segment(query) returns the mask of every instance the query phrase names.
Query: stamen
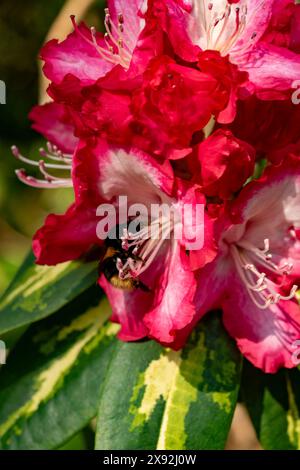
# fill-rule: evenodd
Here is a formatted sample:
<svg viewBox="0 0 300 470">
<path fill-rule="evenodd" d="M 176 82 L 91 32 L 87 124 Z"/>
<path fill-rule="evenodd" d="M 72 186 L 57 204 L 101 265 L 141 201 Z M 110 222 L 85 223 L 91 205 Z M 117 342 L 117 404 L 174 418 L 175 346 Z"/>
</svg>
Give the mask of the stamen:
<svg viewBox="0 0 300 470">
<path fill-rule="evenodd" d="M 25 157 L 21 154 L 19 150 L 16 146 L 12 146 L 11 149 L 13 155 L 19 160 L 29 165 L 38 167 L 40 166 L 39 162 L 29 159 Z M 71 165 L 53 164 L 47 164 L 49 163 L 45 164 L 45 168 L 63 170 L 71 170 L 72 166 Z"/>
<path fill-rule="evenodd" d="M 157 219 L 148 226 L 145 226 L 135 233 L 131 233 L 124 227 L 122 237 L 121 235 L 122 244 L 122 248 L 130 254 L 124 264 L 121 259 L 117 261 L 117 268 L 119 272 L 120 278 L 125 279 L 132 278 L 136 278 L 142 274 L 152 263 L 166 240 L 174 229 L 174 224 L 170 223 L 169 219 L 165 220 Z"/>
<path fill-rule="evenodd" d="M 69 178 L 63 178 L 54 176 L 47 171 L 48 169 L 68 171 L 70 172 L 72 168 L 72 161 L 70 156 L 66 156 L 54 146 L 48 143 L 47 145 L 49 153 L 42 149 L 40 149 L 40 154 L 46 158 L 48 158 L 62 162 L 67 162 L 70 164 L 66 165 L 61 163 L 57 164 L 45 163 L 45 160 L 35 161 L 24 157 L 16 146 L 12 146 L 11 150 L 16 159 L 27 164 L 38 168 L 45 179 L 43 181 L 32 176 L 27 175 L 25 169 L 16 170 L 16 174 L 19 180 L 32 187 L 45 189 L 44 188 L 50 189 L 59 188 L 69 188 L 73 186 L 71 177 Z"/>
<path fill-rule="evenodd" d="M 20 169 L 15 171 L 16 174 L 19 180 L 25 184 L 32 187 L 42 189 L 51 189 L 66 188 L 70 188 L 74 185 L 72 185 L 72 180 L 64 179 L 52 181 L 40 180 L 31 176 L 27 175 L 25 170 L 24 169 Z"/>
<path fill-rule="evenodd" d="M 231 245 L 230 250 L 238 272 L 242 281 L 246 288 L 250 297 L 257 307 L 261 309 L 266 309 L 272 305 L 276 304 L 281 301 L 290 300 L 294 298 L 299 287 L 294 284 L 287 296 L 282 295 L 277 291 L 285 285 L 286 277 L 291 274 L 293 267 L 293 263 L 286 263 L 280 266 L 271 261 L 272 256 L 269 252 L 270 248 L 270 243 L 268 239 L 264 239 L 264 249 L 258 249 L 250 243 L 245 241 L 241 241 L 235 244 Z M 267 272 L 276 277 L 281 279 L 281 283 L 277 283 L 268 277 Z M 260 272 L 256 265 L 266 267 L 266 272 Z"/>
<path fill-rule="evenodd" d="M 247 9 L 247 5 L 236 6 L 234 9 L 232 4 L 226 3 L 225 9 L 222 11 L 216 11 L 216 6 L 211 2 L 207 3 L 207 0 L 202 0 L 202 13 L 200 8 L 199 14 L 203 18 L 202 30 L 206 36 L 206 48 L 209 49 L 219 50 L 225 56 L 236 43 L 240 37 L 246 25 L 248 12 Z"/>
<path fill-rule="evenodd" d="M 101 47 L 98 42 L 96 29 L 93 27 L 90 28 L 91 38 L 88 38 L 79 28 L 75 20 L 74 14 L 70 17 L 74 28 L 78 35 L 86 42 L 94 47 L 102 59 L 114 65 L 120 64 L 127 70 L 130 64 L 132 56 L 132 51 L 124 39 L 124 18 L 122 14 L 118 14 L 118 23 L 116 26 L 110 17 L 109 9 L 105 8 L 105 18 L 104 23 L 105 29 L 104 40 L 106 47 Z"/>
<path fill-rule="evenodd" d="M 227 5 L 226 8 L 224 15 L 225 20 L 217 38 L 215 42 L 215 46 L 217 50 L 219 46 L 219 43 L 226 29 L 231 13 L 231 5 Z"/>
<path fill-rule="evenodd" d="M 49 142 L 47 142 L 47 150 L 43 149 L 45 148 L 41 148 L 40 147 L 39 152 L 42 157 L 50 160 L 63 162 L 69 164 L 73 163 L 72 162 L 72 155 L 65 154 L 54 145 L 53 145 Z"/>
</svg>

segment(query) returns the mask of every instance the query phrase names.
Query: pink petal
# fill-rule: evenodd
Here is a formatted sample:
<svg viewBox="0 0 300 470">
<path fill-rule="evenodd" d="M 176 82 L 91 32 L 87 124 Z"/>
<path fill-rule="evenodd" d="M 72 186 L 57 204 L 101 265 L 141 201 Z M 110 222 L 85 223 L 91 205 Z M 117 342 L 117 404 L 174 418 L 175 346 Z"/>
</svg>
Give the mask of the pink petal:
<svg viewBox="0 0 300 470">
<path fill-rule="evenodd" d="M 246 186 L 232 207 L 232 214 L 241 222 L 247 222 L 247 229 L 244 236 L 244 240 L 250 243 L 254 246 L 262 249 L 264 240 L 268 239 L 270 243 L 270 252 L 274 254 L 274 261 L 276 262 L 276 256 L 280 256 L 281 264 L 288 262 L 292 262 L 294 267 L 291 275 L 297 278 L 300 273 L 300 245 L 299 241 L 295 240 L 290 230 L 293 226 L 297 230 L 300 226 L 300 159 L 287 155 L 282 164 L 276 167 L 270 167 L 262 178 Z"/>
<path fill-rule="evenodd" d="M 86 85 L 91 84 L 111 70 L 113 65 L 101 57 L 94 46 L 87 41 L 91 41 L 91 32 L 85 24 L 81 24 L 78 29 L 69 35 L 66 40 L 60 43 L 54 39 L 45 44 L 41 51 L 41 57 L 45 62 L 43 70 L 47 78 L 55 83 L 60 83 L 66 75 L 71 74 L 79 79 Z M 98 39 L 100 45 L 106 48 L 105 42 L 99 34 Z"/>
<path fill-rule="evenodd" d="M 121 289 L 117 289 L 110 284 L 105 278 L 104 276 L 101 276 L 99 283 L 104 290 L 112 307 L 113 315 L 112 320 L 121 324 L 121 329 L 118 335 L 119 338 L 124 341 L 136 341 L 148 336 L 148 330 L 143 321 L 144 314 L 151 304 L 152 299 L 152 295 L 139 289 L 132 292 L 128 292 Z"/>
<path fill-rule="evenodd" d="M 114 146 L 109 146 L 104 142 L 99 140 L 97 144 L 91 147 L 87 146 L 80 151 L 80 160 L 82 165 L 88 169 L 91 168 L 90 173 L 92 179 L 94 174 L 97 174 L 97 186 L 99 193 L 104 200 L 109 201 L 113 198 L 120 195 L 126 195 L 128 199 L 128 204 L 135 203 L 142 203 L 147 204 L 160 202 L 160 195 L 167 194 L 171 194 L 173 187 L 173 173 L 171 165 L 167 162 L 160 164 L 149 155 L 139 150 L 132 148 L 127 150 Z M 88 160 L 91 163 L 89 168 Z"/>
<path fill-rule="evenodd" d="M 72 125 L 70 117 L 68 116 L 66 108 L 62 105 L 52 102 L 53 103 L 48 103 L 42 106 L 35 106 L 29 115 L 29 118 L 33 121 L 32 128 L 43 135 L 46 139 L 59 148 L 63 152 L 70 154 L 74 153 L 78 140 L 74 135 L 74 126 Z"/>
<path fill-rule="evenodd" d="M 147 6 L 145 0 L 108 0 L 108 6 L 111 17 L 115 24 L 118 24 L 118 16 L 121 14 L 124 20 L 124 34 L 123 32 L 124 41 L 128 46 L 130 51 L 133 51 L 136 46 L 139 35 L 143 28 L 145 24 L 142 14 Z"/>
<path fill-rule="evenodd" d="M 203 316 L 211 310 L 220 308 L 222 297 L 228 285 L 229 274 L 232 267 L 230 260 L 221 260 L 219 257 L 216 261 L 208 264 L 196 274 L 197 287 L 196 292 L 194 297 L 194 301 L 196 312 L 191 322 L 177 332 L 173 342 L 167 346 L 177 350 L 182 348 L 192 331 Z"/>
<path fill-rule="evenodd" d="M 197 25 L 194 19 L 190 13 L 190 7 L 185 7 L 184 3 L 180 0 L 154 0 L 153 3 L 152 13 L 154 18 L 165 32 L 170 40 L 176 54 L 185 60 L 191 62 L 196 62 L 200 51 L 200 48 L 196 45 L 197 35 L 195 36 L 197 29 Z"/>
<path fill-rule="evenodd" d="M 224 315 L 224 324 L 228 332 L 236 341 L 239 348 L 242 353 L 252 364 L 268 373 L 275 373 L 281 367 L 291 368 L 296 367 L 291 357 L 296 350 L 292 347 L 300 337 L 300 309 L 298 303 L 291 301 L 283 301 L 264 310 L 257 308 L 250 298 L 248 293 L 241 282 L 237 279 L 231 278 L 231 289 L 223 300 L 222 304 Z"/>
<path fill-rule="evenodd" d="M 264 34 L 271 20 L 274 7 L 279 3 L 278 0 L 252 0 L 247 3 L 247 15 L 246 26 L 238 41 L 230 51 L 230 55 L 232 59 L 243 51 L 250 51 L 260 40 Z"/>
<path fill-rule="evenodd" d="M 272 99 L 274 91 L 286 91 L 292 89 L 293 83 L 300 78 L 300 55 L 283 48 L 268 44 L 264 42 L 260 42 L 248 52 L 239 57 L 232 56 L 233 61 L 238 65 L 240 69 L 248 72 L 250 81 L 254 84 L 258 92 L 264 91 L 263 99 Z"/>
<path fill-rule="evenodd" d="M 189 325 L 195 317 L 195 312 L 194 297 L 196 289 L 196 282 L 194 274 L 190 271 L 188 257 L 181 249 L 179 244 L 175 241 L 170 246 L 169 253 L 162 255 L 166 256 L 164 269 L 160 276 L 156 279 L 154 304 L 151 310 L 147 312 L 144 318 L 144 322 L 149 330 L 149 336 L 166 345 L 173 343 L 176 338 L 177 332 L 183 329 Z M 177 348 L 184 346 L 177 344 Z"/>
<path fill-rule="evenodd" d="M 214 240 L 214 222 L 205 211 L 206 199 L 198 185 L 184 182 L 183 180 L 177 181 L 178 197 L 179 200 L 177 206 L 181 211 L 182 222 L 183 224 L 180 243 L 189 251 L 190 268 L 195 271 L 201 268 L 215 259 L 217 253 L 217 249 Z"/>
<path fill-rule="evenodd" d="M 47 218 L 44 225 L 35 235 L 33 241 L 33 251 L 36 257 L 36 264 L 55 265 L 67 261 L 76 259 L 87 252 L 95 244 L 100 244 L 96 234 L 96 210 L 81 206 L 77 207 L 73 204 L 64 215 L 58 215 L 50 214 Z"/>
<path fill-rule="evenodd" d="M 102 276 L 100 280 L 100 284 L 107 294 L 113 309 L 113 320 L 121 324 L 121 330 L 118 337 L 125 341 L 133 341 L 148 336 L 165 345 L 173 345 L 181 331 L 192 321 L 195 311 L 193 300 L 196 287 L 195 277 L 190 271 L 185 253 L 181 252 L 180 246 L 176 243 L 172 250 L 170 242 L 166 241 L 165 248 L 161 250 L 161 254 L 148 270 L 142 276 L 142 281 L 151 291 L 145 292 L 139 288 L 130 292 L 115 288 Z M 185 339 L 182 343 L 175 343 L 178 350 L 184 343 Z"/>
</svg>

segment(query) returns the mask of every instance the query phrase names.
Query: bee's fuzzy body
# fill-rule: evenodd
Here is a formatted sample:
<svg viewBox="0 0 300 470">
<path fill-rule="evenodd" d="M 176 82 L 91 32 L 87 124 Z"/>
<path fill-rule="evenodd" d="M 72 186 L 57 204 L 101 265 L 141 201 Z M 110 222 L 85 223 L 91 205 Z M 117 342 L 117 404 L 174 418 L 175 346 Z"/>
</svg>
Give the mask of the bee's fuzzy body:
<svg viewBox="0 0 300 470">
<path fill-rule="evenodd" d="M 132 278 L 121 279 L 117 268 L 117 262 L 120 258 L 124 263 L 130 255 L 131 256 L 130 252 L 123 250 L 122 245 L 120 240 L 113 240 L 107 239 L 105 244 L 106 250 L 102 259 L 99 266 L 99 272 L 103 273 L 108 282 L 110 282 L 112 286 L 127 291 L 132 291 L 135 289 L 140 288 L 145 291 L 149 291 L 148 287 L 144 285 L 140 280 Z"/>
</svg>

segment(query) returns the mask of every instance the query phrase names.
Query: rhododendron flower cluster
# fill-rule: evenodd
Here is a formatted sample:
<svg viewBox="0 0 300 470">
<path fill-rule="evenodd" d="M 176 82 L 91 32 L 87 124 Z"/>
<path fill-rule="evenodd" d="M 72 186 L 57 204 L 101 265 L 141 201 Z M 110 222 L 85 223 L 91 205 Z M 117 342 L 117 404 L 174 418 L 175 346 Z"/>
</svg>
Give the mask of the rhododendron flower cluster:
<svg viewBox="0 0 300 470">
<path fill-rule="evenodd" d="M 15 146 L 12 153 L 20 160 L 38 167 L 42 177 L 35 178 L 22 169 L 17 172 L 19 179 L 34 187 L 49 188 L 73 187 L 74 202 L 64 215 L 49 215 L 32 240 L 37 264 L 53 265 L 93 253 L 99 263 L 99 283 L 109 298 L 113 312 L 112 320 L 121 324 L 119 338 L 129 342 L 149 337 L 172 349 L 181 349 L 196 324 L 213 309 L 220 309 L 226 330 L 235 340 L 242 354 L 256 366 L 272 374 L 282 367 L 293 368 L 294 342 L 300 339 L 300 310 L 296 297 L 300 276 L 300 107 L 292 103 L 293 83 L 300 78 L 300 55 L 299 6 L 289 0 L 109 0 L 105 14 L 103 33 L 72 18 L 74 30 L 62 43 L 52 39 L 41 51 L 45 74 L 49 81 L 49 103 L 34 108 L 30 115 L 33 127 L 48 140 L 39 162 L 29 161 Z M 96 236 L 100 204 L 115 204 L 120 196 L 126 196 L 131 205 L 167 204 L 174 209 L 176 216 L 172 223 L 165 223 L 164 219 L 146 220 L 132 233 L 126 229 L 129 219 L 125 220 L 122 235 L 114 245 Z M 200 248 L 190 249 L 187 239 L 177 240 L 173 235 L 178 220 L 188 228 L 204 234 Z M 193 213 L 198 203 L 204 205 L 205 213 L 201 224 L 194 224 Z M 113 271 L 111 280 L 103 268 L 109 246 Z M 176 218 L 185 203 L 191 207 L 190 219 Z M 151 226 L 159 236 L 151 238 L 146 229 Z"/>
</svg>

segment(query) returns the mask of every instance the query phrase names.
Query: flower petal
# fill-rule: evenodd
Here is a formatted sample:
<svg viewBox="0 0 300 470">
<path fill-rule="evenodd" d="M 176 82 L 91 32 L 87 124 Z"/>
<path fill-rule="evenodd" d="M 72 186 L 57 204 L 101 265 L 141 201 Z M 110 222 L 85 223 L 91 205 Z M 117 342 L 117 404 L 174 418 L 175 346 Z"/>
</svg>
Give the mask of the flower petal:
<svg viewBox="0 0 300 470">
<path fill-rule="evenodd" d="M 123 39 L 130 51 L 134 50 L 136 46 L 139 35 L 145 25 L 145 20 L 141 17 L 147 7 L 147 0 L 130 0 L 130 2 L 127 0 L 108 0 L 108 6 L 109 10 L 112 20 L 115 24 L 118 24 L 118 19 L 119 15 L 122 15 L 124 22 L 124 26 Z"/>
<path fill-rule="evenodd" d="M 298 4 L 297 4 L 293 13 L 291 24 L 290 48 L 295 52 L 300 53 L 300 5 Z"/>
<path fill-rule="evenodd" d="M 274 260 L 276 263 L 276 253 L 280 254 L 281 263 L 291 262 L 294 267 L 290 276 L 299 277 L 300 273 L 300 243 L 295 239 L 291 228 L 298 229 L 300 225 L 300 159 L 292 156 L 287 155 L 283 162 L 280 166 L 268 168 L 264 175 L 260 180 L 254 181 L 245 187 L 236 201 L 232 205 L 231 213 L 236 220 L 243 221 L 247 221 L 247 229 L 243 240 L 250 243 L 255 247 L 263 249 L 264 240 L 268 238 L 270 245 L 270 252 L 274 254 Z"/>
<path fill-rule="evenodd" d="M 186 5 L 182 0 L 153 0 L 153 8 L 151 9 L 151 13 L 156 21 L 167 35 L 173 47 L 176 54 L 185 60 L 191 62 L 196 62 L 200 51 L 200 48 L 196 45 L 198 37 L 194 35 L 197 31 L 197 25 L 193 17 L 190 12 L 190 5 Z"/>
<path fill-rule="evenodd" d="M 230 51 L 230 55 L 232 59 L 236 54 L 239 55 L 241 50 L 245 52 L 250 50 L 260 41 L 266 30 L 271 20 L 274 7 L 278 3 L 278 0 L 252 0 L 247 2 L 247 11 L 246 26 L 238 41 Z"/>
<path fill-rule="evenodd" d="M 203 192 L 208 196 L 213 197 L 219 197 L 222 199 L 230 199 L 236 192 L 240 190 L 249 177 L 253 174 L 255 162 L 255 151 L 248 143 L 235 138 L 235 137 L 229 130 L 219 129 L 212 134 L 198 146 L 197 153 L 197 157 L 201 165 L 201 183 Z"/>
<path fill-rule="evenodd" d="M 249 72 L 249 79 L 256 88 L 261 97 L 265 99 L 271 99 L 274 95 L 274 91 L 281 92 L 291 90 L 295 81 L 299 79 L 300 73 L 300 55 L 281 47 L 268 44 L 264 42 L 260 42 L 245 54 L 239 57 L 233 56 L 233 62 L 237 64 L 241 70 Z"/>
<path fill-rule="evenodd" d="M 300 307 L 296 302 L 290 301 L 283 301 L 264 310 L 258 308 L 251 300 L 248 293 L 241 282 L 237 278 L 231 280 L 231 289 L 223 300 L 224 324 L 228 332 L 236 341 L 239 348 L 242 353 L 252 364 L 268 373 L 275 373 L 281 367 L 291 368 L 296 367 L 291 357 L 295 351 L 292 347 L 300 337 Z"/>
<path fill-rule="evenodd" d="M 151 203 L 159 203 L 164 196 L 164 194 L 171 195 L 173 187 L 173 173 L 171 165 L 167 162 L 160 164 L 149 155 L 139 150 L 133 148 L 129 149 L 124 149 L 113 146 L 109 146 L 104 142 L 99 140 L 97 144 L 92 147 L 87 147 L 81 151 L 81 160 L 82 164 L 88 166 L 87 159 L 88 158 L 97 175 L 97 188 L 102 198 L 108 201 L 118 196 L 127 196 L 128 200 L 128 204 L 141 203 L 148 205 Z"/>
<path fill-rule="evenodd" d="M 53 102 L 40 106 L 35 106 L 29 115 L 29 118 L 33 121 L 32 128 L 43 135 L 48 140 L 62 151 L 68 154 L 73 154 L 78 143 L 78 139 L 74 135 L 74 126 L 72 125 L 70 117 L 68 116 L 66 108 L 62 105 Z"/>
<path fill-rule="evenodd" d="M 78 258 L 82 255 L 87 253 L 94 244 L 100 244 L 96 234 L 96 210 L 85 207 L 72 205 L 64 215 L 58 215 L 50 214 L 47 218 L 43 227 L 36 232 L 33 241 L 33 251 L 36 257 L 36 263 L 44 265 L 53 265 Z"/>
<path fill-rule="evenodd" d="M 220 308 L 222 297 L 228 285 L 229 274 L 232 267 L 232 262 L 228 259 L 221 260 L 219 257 L 216 261 L 208 264 L 203 268 L 197 272 L 196 276 L 197 286 L 196 292 L 194 297 L 194 301 L 196 312 L 191 322 L 177 332 L 173 342 L 167 346 L 176 350 L 180 349 L 185 343 L 188 337 L 198 322 L 202 320 L 200 319 L 211 310 Z"/>
<path fill-rule="evenodd" d="M 67 39 L 60 43 L 54 39 L 45 44 L 40 53 L 41 59 L 45 61 L 43 71 L 47 78 L 57 84 L 61 82 L 66 75 L 71 74 L 82 81 L 83 84 L 87 85 L 91 84 L 111 70 L 114 65 L 100 56 L 93 44 L 91 44 L 92 38 L 91 32 L 87 26 L 82 23 L 76 30 L 67 37 Z M 107 47 L 102 36 L 99 34 L 97 37 L 99 45 Z"/>
<path fill-rule="evenodd" d="M 193 321 L 196 312 L 194 301 L 194 297 L 196 290 L 196 280 L 194 275 L 190 270 L 188 257 L 181 248 L 179 244 L 175 240 L 170 246 L 169 252 L 165 260 L 165 268 L 159 277 L 156 278 L 154 304 L 151 310 L 147 312 L 144 318 L 144 322 L 149 330 L 149 336 L 155 339 L 165 345 L 174 344 L 178 332 L 186 327 Z M 178 349 L 184 345 L 176 343 Z"/>
<path fill-rule="evenodd" d="M 113 315 L 112 320 L 120 324 L 121 325 L 121 329 L 117 336 L 124 341 L 136 341 L 148 336 L 148 330 L 143 321 L 144 314 L 151 304 L 152 299 L 152 295 L 139 289 L 132 292 L 128 292 L 114 287 L 107 281 L 103 275 L 102 275 L 99 281 L 100 286 L 102 287 L 106 294 L 112 307 Z"/>
<path fill-rule="evenodd" d="M 189 269 L 187 257 L 181 250 L 179 244 L 175 242 L 173 249 L 169 249 L 169 254 L 163 249 L 161 255 L 151 267 L 143 274 L 142 281 L 150 290 L 146 292 L 139 288 L 130 292 L 115 288 L 102 276 L 100 280 L 100 284 L 107 294 L 113 309 L 113 320 L 121 324 L 121 330 L 119 334 L 119 338 L 126 341 L 133 341 L 148 336 L 165 345 L 171 345 L 176 344 L 176 349 L 181 348 L 186 340 L 186 334 L 182 342 L 175 341 L 181 330 L 185 328 L 193 320 L 195 313 L 195 307 L 193 302 L 196 286 L 195 278 Z"/>
</svg>

